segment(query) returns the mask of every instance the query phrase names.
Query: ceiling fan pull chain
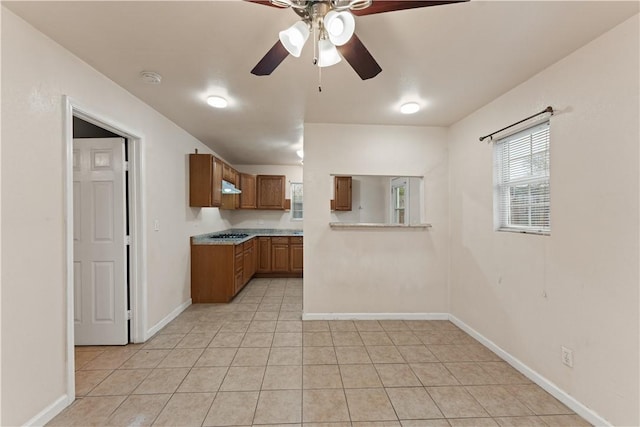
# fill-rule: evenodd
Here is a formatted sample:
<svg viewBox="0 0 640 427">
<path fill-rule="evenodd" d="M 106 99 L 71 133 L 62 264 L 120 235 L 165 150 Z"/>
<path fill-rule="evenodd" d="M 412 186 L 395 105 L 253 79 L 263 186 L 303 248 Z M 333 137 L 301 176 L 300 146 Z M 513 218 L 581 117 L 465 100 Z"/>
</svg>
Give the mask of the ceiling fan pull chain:
<svg viewBox="0 0 640 427">
<path fill-rule="evenodd" d="M 317 65 L 318 61 L 317 48 L 317 42 L 318 38 L 316 33 L 317 27 L 317 23 L 314 19 L 314 21 L 312 21 L 313 35 L 313 47 L 314 51 L 313 56 L 313 65 Z"/>
<path fill-rule="evenodd" d="M 318 88 L 319 92 L 322 92 L 322 85 L 321 81 L 322 77 L 322 67 L 318 67 L 318 71 L 319 75 L 318 74 L 319 79 L 319 83 Z"/>
</svg>

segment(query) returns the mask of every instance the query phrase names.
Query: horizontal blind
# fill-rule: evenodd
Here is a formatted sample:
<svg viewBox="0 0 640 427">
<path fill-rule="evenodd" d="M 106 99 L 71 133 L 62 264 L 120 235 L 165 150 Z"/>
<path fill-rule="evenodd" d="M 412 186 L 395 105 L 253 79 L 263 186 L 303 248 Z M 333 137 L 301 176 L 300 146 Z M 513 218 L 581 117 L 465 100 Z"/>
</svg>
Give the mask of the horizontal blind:
<svg viewBox="0 0 640 427">
<path fill-rule="evenodd" d="M 494 147 L 494 195 L 496 226 L 497 230 L 510 230 L 546 233 L 550 231 L 550 199 L 549 176 L 549 122 L 547 121 L 497 141 Z"/>
</svg>

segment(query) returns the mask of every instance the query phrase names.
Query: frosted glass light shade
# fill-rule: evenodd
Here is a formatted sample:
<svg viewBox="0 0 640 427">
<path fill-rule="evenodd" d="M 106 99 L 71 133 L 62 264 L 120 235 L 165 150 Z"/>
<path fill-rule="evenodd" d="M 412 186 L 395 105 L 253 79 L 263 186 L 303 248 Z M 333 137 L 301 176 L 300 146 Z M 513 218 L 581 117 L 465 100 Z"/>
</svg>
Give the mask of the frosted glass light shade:
<svg viewBox="0 0 640 427">
<path fill-rule="evenodd" d="M 224 98 L 217 96 L 209 96 L 207 99 L 207 103 L 211 106 L 217 108 L 226 108 L 228 104 L 227 100 Z"/>
<path fill-rule="evenodd" d="M 324 17 L 324 26 L 327 31 L 330 41 L 337 46 L 341 46 L 348 42 L 354 34 L 355 26 L 355 21 L 353 15 L 347 11 L 343 11 L 339 12 L 331 9 Z"/>
<path fill-rule="evenodd" d="M 417 103 L 413 102 L 403 104 L 400 108 L 400 112 L 403 114 L 413 114 L 419 111 L 421 106 Z"/>
<path fill-rule="evenodd" d="M 331 41 L 326 39 L 322 39 L 318 41 L 318 67 L 326 67 L 334 65 L 340 62 L 341 58 L 335 46 L 331 42 Z"/>
<path fill-rule="evenodd" d="M 286 30 L 279 32 L 279 39 L 288 52 L 295 57 L 300 57 L 302 49 L 309 36 L 309 29 L 307 24 L 303 21 L 299 21 Z"/>
</svg>

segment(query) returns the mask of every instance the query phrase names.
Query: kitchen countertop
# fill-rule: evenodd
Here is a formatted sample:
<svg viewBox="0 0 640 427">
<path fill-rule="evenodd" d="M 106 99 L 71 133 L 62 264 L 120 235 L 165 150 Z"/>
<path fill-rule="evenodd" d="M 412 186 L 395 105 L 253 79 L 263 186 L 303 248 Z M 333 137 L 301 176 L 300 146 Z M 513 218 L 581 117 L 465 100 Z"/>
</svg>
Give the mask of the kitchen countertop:
<svg viewBox="0 0 640 427">
<path fill-rule="evenodd" d="M 233 245 L 242 243 L 256 237 L 303 237 L 303 233 L 302 230 L 289 229 L 228 229 L 220 231 L 207 233 L 195 236 L 191 238 L 193 244 L 198 245 Z M 213 236 L 228 233 L 233 233 L 237 234 L 242 233 L 248 234 L 248 236 L 244 238 L 233 238 L 215 239 L 210 237 Z"/>
</svg>

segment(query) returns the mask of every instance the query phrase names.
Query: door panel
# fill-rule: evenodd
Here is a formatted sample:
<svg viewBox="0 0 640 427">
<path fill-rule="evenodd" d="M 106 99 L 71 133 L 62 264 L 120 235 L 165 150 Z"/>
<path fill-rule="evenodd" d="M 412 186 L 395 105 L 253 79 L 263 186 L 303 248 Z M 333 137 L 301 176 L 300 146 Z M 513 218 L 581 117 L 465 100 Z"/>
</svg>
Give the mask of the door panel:
<svg viewBox="0 0 640 427">
<path fill-rule="evenodd" d="M 93 262 L 93 278 L 94 310 L 94 322 L 115 322 L 115 317 L 114 292 L 117 285 L 115 282 L 114 271 L 114 262 Z"/>
<path fill-rule="evenodd" d="M 127 305 L 125 221 L 124 138 L 102 138 L 98 139 L 75 139 L 73 152 L 74 178 L 74 279 L 75 345 L 111 345 L 126 344 L 128 340 L 126 309 Z"/>
<path fill-rule="evenodd" d="M 93 238 L 95 242 L 110 243 L 114 240 L 114 220 L 113 216 L 114 208 L 114 193 L 113 182 L 96 182 L 92 183 L 92 189 L 93 191 L 92 198 L 94 202 L 93 215 Z"/>
</svg>

